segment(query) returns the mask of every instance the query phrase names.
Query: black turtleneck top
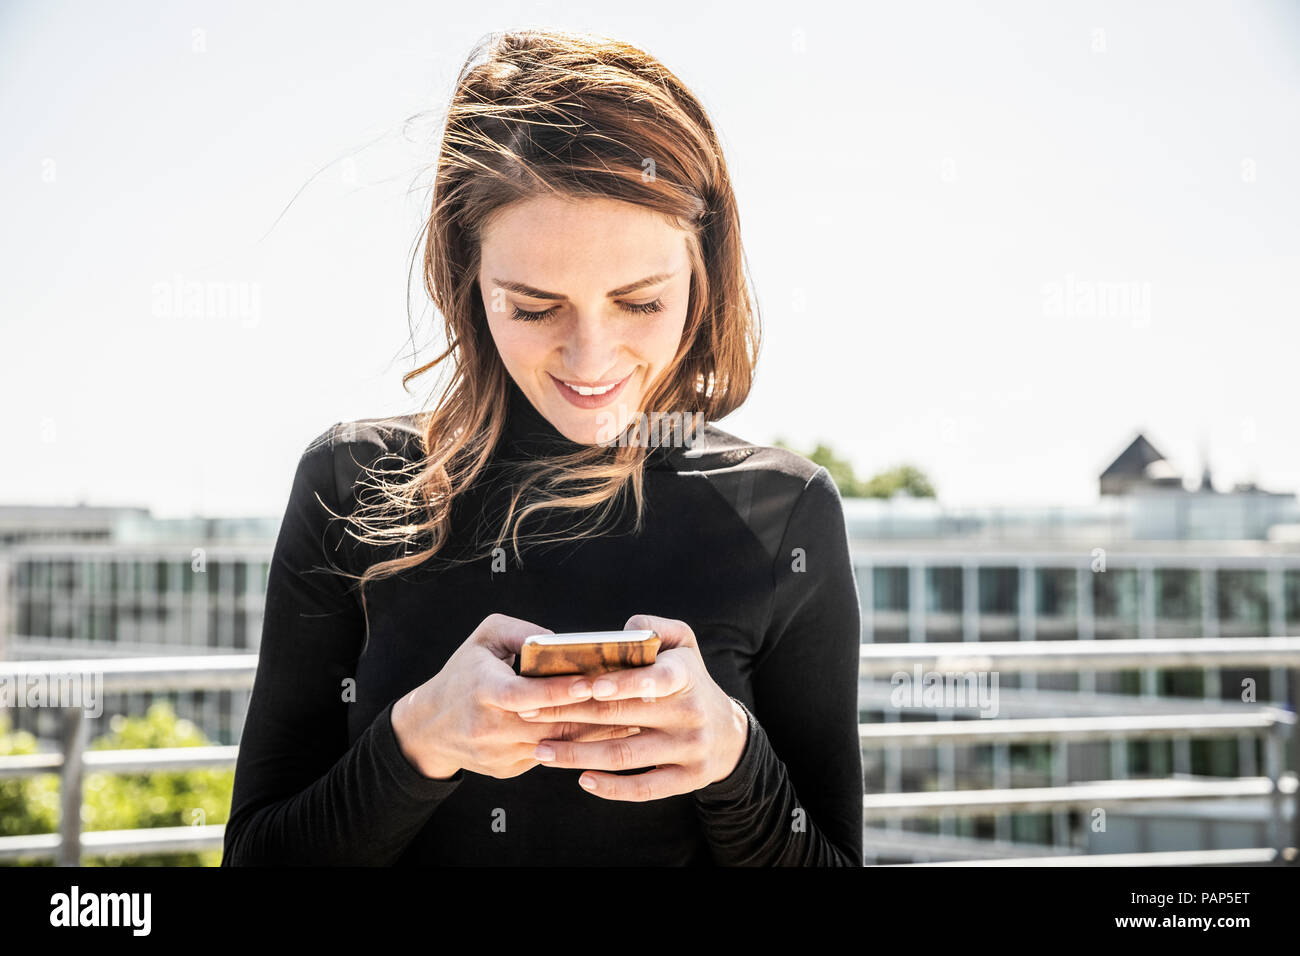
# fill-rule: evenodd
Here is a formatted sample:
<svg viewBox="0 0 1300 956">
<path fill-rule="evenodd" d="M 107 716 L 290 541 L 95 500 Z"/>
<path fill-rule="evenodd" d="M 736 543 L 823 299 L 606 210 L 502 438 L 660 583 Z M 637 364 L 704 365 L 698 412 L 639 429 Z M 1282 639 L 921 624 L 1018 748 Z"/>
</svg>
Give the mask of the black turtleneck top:
<svg viewBox="0 0 1300 956">
<path fill-rule="evenodd" d="M 450 561 L 490 525 L 509 490 L 493 468 L 454 503 L 447 549 L 417 567 L 367 585 L 365 614 L 353 581 L 327 570 L 331 564 L 357 574 L 378 558 L 320 507 L 344 514 L 357 505 L 363 466 L 410 461 L 421 453 L 417 415 L 337 423 L 307 445 L 298 464 L 269 572 L 257 673 L 239 750 L 230 818 L 225 828 L 223 865 L 862 865 L 862 775 L 857 706 L 860 612 L 839 493 L 826 469 L 787 450 L 750 444 L 707 423 L 692 447 L 656 447 L 645 465 L 645 527 L 632 535 L 630 518 L 580 542 L 521 547 L 522 567 L 508 554 L 505 572 L 488 557 L 461 565 Z M 727 778 L 686 794 L 645 802 L 613 801 L 589 794 L 577 782 L 582 770 L 541 765 L 507 780 L 460 770 L 448 780 L 426 778 L 401 753 L 391 722 L 392 704 L 438 672 L 483 619 L 496 611 L 555 631 L 619 630 L 635 612 L 680 619 L 692 627 L 711 678 L 749 715 L 749 736 L 739 763 Z M 492 464 L 576 449 L 511 381 L 508 420 Z M 524 531 L 549 527 L 543 518 Z"/>
</svg>

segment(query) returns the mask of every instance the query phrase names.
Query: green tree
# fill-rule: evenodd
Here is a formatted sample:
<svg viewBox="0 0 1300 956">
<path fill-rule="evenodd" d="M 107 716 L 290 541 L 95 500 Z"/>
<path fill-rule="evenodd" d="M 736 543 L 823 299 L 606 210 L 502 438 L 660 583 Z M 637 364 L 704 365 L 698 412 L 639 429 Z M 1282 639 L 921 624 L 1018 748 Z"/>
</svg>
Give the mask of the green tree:
<svg viewBox="0 0 1300 956">
<path fill-rule="evenodd" d="M 82 831 L 141 829 L 202 823 L 215 824 L 227 822 L 233 791 L 233 771 L 224 768 L 146 773 L 89 772 L 83 777 Z M 170 701 L 155 701 L 143 717 L 114 716 L 109 720 L 111 732 L 92 741 L 87 750 L 116 750 L 209 745 L 209 741 L 191 721 L 177 718 Z M 0 827 L 5 835 L 55 832 L 59 817 L 58 775 L 49 774 L 9 781 L 0 780 Z M 217 866 L 221 859 L 220 849 L 206 851 L 141 855 L 83 856 L 87 866 Z M 29 733 L 0 734 L 0 753 L 35 753 L 35 741 Z"/>
<path fill-rule="evenodd" d="M 843 497 L 867 497 L 890 498 L 899 493 L 920 498 L 936 498 L 935 489 L 925 474 L 918 468 L 909 464 L 900 464 L 881 472 L 866 481 L 857 478 L 850 462 L 837 456 L 826 443 L 818 443 L 812 452 L 805 453 L 778 438 L 775 445 L 803 455 L 815 463 L 826 467 Z"/>
<path fill-rule="evenodd" d="M 48 833 L 56 830 L 60 812 L 58 777 L 53 774 L 41 774 L 36 776 L 0 779 L 0 836 L 18 836 Z M 38 750 L 36 737 L 25 731 L 10 732 L 12 722 L 7 713 L 0 710 L 0 756 L 36 754 Z"/>
<path fill-rule="evenodd" d="M 908 464 L 901 464 L 877 474 L 867 482 L 865 496 L 887 498 L 902 494 L 918 498 L 936 498 L 935 490 L 927 477 L 920 469 Z"/>
</svg>

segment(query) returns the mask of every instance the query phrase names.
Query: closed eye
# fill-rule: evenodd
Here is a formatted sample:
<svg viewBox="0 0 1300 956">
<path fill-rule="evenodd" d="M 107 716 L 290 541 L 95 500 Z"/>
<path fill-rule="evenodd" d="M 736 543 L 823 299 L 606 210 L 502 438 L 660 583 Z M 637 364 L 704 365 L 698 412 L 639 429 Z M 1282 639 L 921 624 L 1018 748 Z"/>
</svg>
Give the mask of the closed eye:
<svg viewBox="0 0 1300 956">
<path fill-rule="evenodd" d="M 640 304 L 620 302 L 620 307 L 626 312 L 633 314 L 654 314 L 662 311 L 664 307 L 661 299 L 657 299 L 650 302 Z M 530 322 L 543 321 L 559 310 L 559 306 L 554 306 L 549 309 L 537 312 L 533 312 L 514 307 L 513 312 L 513 319 Z"/>
</svg>

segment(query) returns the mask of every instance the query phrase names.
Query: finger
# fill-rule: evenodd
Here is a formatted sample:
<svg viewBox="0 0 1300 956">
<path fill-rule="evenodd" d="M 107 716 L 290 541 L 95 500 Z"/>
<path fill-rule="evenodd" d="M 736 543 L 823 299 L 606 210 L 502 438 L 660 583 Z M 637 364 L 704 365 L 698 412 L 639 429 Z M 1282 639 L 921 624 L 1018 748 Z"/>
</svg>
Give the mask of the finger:
<svg viewBox="0 0 1300 956">
<path fill-rule="evenodd" d="M 644 614 L 635 614 L 625 623 L 624 630 L 654 630 L 661 639 L 660 651 L 676 647 L 689 646 L 698 648 L 698 644 L 692 629 L 683 621 Z"/>
<path fill-rule="evenodd" d="M 580 775 L 579 782 L 592 795 L 605 799 L 632 802 L 643 802 L 691 792 L 694 788 L 690 774 L 683 766 L 670 764 L 660 766 L 640 774 L 622 775 L 591 771 Z"/>
<path fill-rule="evenodd" d="M 666 697 L 684 690 L 690 686 L 690 668 L 688 655 L 693 654 L 698 658 L 698 649 L 679 648 L 660 654 L 654 664 L 610 671 L 595 676 L 592 684 L 593 698 L 602 701 L 636 699 L 647 702 Z"/>
<path fill-rule="evenodd" d="M 515 674 L 507 668 L 502 668 L 500 672 L 485 678 L 478 686 L 478 699 L 483 703 L 517 713 L 530 713 L 544 707 L 556 707 L 589 699 L 591 695 L 591 681 L 579 675 L 559 675 L 547 677 L 528 677 Z"/>
<path fill-rule="evenodd" d="M 555 632 L 528 621 L 497 613 L 490 615 L 482 621 L 472 636 L 478 643 L 491 651 L 497 657 L 506 660 L 519 653 L 524 640 L 529 636 L 539 634 L 551 634 Z"/>
<path fill-rule="evenodd" d="M 587 742 L 567 741 L 547 738 L 539 741 L 534 753 L 535 759 L 547 766 L 584 769 L 617 770 L 622 771 L 652 766 L 672 760 L 681 749 L 675 740 L 663 731 L 643 729 L 639 734 L 621 739 Z"/>
<path fill-rule="evenodd" d="M 589 725 L 580 730 L 573 730 L 562 735 L 552 735 L 545 739 L 559 739 L 584 742 L 622 738 L 636 735 L 642 732 L 641 727 Z"/>
<path fill-rule="evenodd" d="M 589 700 L 556 707 L 550 707 L 518 714 L 527 723 L 542 724 L 565 721 L 570 721 L 596 724 L 669 728 L 678 726 L 676 702 L 684 698 L 680 695 L 663 698 L 639 699 Z"/>
</svg>

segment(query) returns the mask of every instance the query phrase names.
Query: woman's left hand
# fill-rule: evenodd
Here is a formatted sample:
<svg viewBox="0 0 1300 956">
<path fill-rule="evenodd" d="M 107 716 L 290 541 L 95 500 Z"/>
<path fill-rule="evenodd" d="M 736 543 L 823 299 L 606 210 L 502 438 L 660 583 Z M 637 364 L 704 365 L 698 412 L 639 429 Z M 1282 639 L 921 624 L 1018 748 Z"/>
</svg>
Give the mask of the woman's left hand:
<svg viewBox="0 0 1300 956">
<path fill-rule="evenodd" d="M 578 781 L 596 796 L 611 800 L 646 801 L 687 793 L 728 777 L 737 765 L 748 741 L 748 719 L 743 709 L 712 680 L 701 657 L 693 630 L 683 622 L 638 613 L 628 620 L 623 629 L 654 629 L 662 639 L 654 664 L 597 674 L 593 682 L 593 699 L 519 714 L 525 720 L 543 722 L 577 722 L 641 727 L 638 734 L 617 739 L 585 742 L 546 739 L 539 742 L 535 757 L 547 766 L 589 769 Z M 624 775 L 599 771 L 635 769 L 654 766 L 644 773 Z"/>
</svg>

